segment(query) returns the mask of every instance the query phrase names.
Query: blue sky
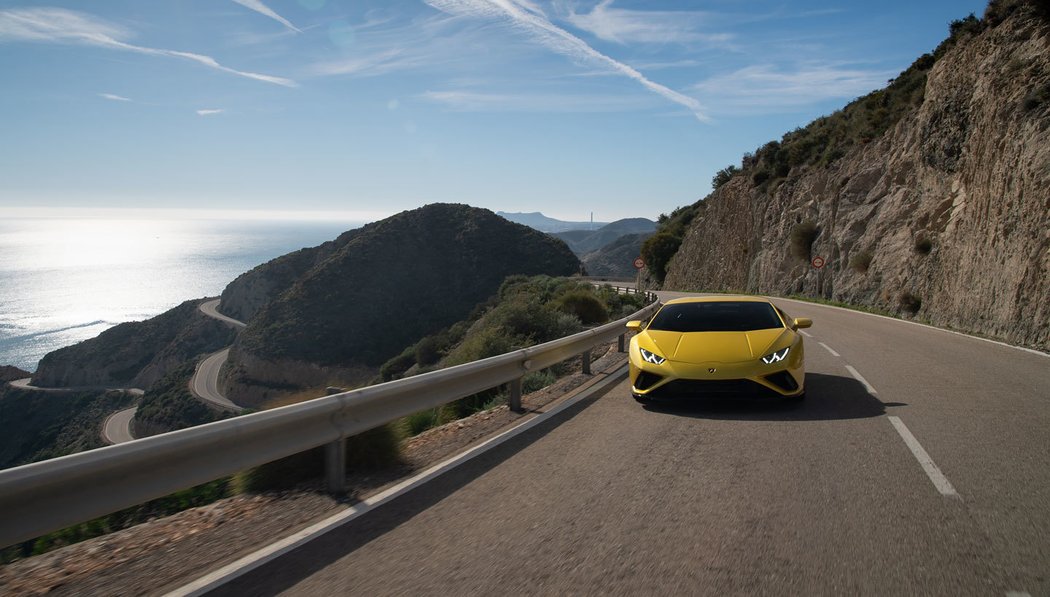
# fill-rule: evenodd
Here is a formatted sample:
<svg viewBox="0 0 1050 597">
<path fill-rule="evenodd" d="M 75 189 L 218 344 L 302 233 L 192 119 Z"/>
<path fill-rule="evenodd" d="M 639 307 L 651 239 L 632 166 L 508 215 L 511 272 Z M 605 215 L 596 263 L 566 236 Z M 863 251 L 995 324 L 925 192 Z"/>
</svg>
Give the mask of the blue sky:
<svg viewBox="0 0 1050 597">
<path fill-rule="evenodd" d="M 713 173 L 761 145 L 882 85 L 945 38 L 949 21 L 984 9 L 984 0 L 848 2 L 741 0 L 678 1 L 464 0 L 246 0 L 35 2 L 0 2 L 0 215 L 38 209 L 74 215 L 84 208 L 150 208 L 339 214 L 352 219 L 373 219 L 436 201 L 463 202 L 502 211 L 538 211 L 564 219 L 654 217 L 707 195 Z"/>
</svg>

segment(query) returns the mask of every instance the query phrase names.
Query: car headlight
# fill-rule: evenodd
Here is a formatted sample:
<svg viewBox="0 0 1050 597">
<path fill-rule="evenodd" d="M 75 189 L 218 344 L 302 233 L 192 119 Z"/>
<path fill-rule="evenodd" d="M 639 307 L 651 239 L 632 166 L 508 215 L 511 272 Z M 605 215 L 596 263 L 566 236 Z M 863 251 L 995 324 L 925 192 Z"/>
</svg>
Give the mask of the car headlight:
<svg viewBox="0 0 1050 597">
<path fill-rule="evenodd" d="M 649 363 L 659 365 L 665 362 L 667 360 L 665 358 L 657 354 L 647 350 L 643 348 L 639 348 L 643 360 Z"/>
<path fill-rule="evenodd" d="M 767 364 L 771 364 L 779 362 L 783 360 L 787 355 L 791 347 L 786 347 L 781 350 L 771 353 L 761 358 L 762 361 Z"/>
</svg>

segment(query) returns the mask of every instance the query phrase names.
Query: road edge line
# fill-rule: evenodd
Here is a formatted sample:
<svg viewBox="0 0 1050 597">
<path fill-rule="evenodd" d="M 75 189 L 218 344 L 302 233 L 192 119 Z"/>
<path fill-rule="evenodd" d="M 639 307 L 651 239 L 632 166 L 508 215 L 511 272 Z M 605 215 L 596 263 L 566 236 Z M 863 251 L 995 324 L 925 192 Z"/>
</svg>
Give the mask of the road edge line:
<svg viewBox="0 0 1050 597">
<path fill-rule="evenodd" d="M 580 393 L 565 400 L 552 408 L 427 469 L 361 502 L 272 544 L 259 549 L 221 568 L 166 593 L 163 597 L 190 597 L 202 595 L 223 585 L 319 537 L 416 488 L 553 417 L 577 403 L 608 391 L 614 385 L 626 376 L 628 367 L 626 362 Z"/>
<path fill-rule="evenodd" d="M 1011 344 L 1001 341 L 923 323 L 864 311 L 820 303 L 773 296 L 764 296 L 772 300 L 780 300 L 844 311 L 852 313 L 856 313 L 902 323 L 914 325 L 934 330 L 953 334 L 1023 351 L 1048 358 L 1050 358 L 1050 353 L 1035 349 Z"/>
</svg>

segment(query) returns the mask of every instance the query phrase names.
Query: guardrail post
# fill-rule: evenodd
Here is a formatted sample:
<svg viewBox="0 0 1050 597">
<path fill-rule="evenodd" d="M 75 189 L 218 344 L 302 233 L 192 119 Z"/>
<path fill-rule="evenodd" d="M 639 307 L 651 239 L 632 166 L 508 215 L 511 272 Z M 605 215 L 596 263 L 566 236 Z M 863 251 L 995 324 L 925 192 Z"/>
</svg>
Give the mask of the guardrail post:
<svg viewBox="0 0 1050 597">
<path fill-rule="evenodd" d="M 591 374 L 591 351 L 587 350 L 582 353 L 581 357 L 582 361 L 582 373 L 589 375 Z"/>
<path fill-rule="evenodd" d="M 338 440 L 325 445 L 325 466 L 328 491 L 334 494 L 341 494 L 345 493 L 347 489 L 346 482 L 346 439 L 342 438 Z"/>
<path fill-rule="evenodd" d="M 522 412 L 523 410 L 521 403 L 522 385 L 522 378 L 518 378 L 508 383 L 509 393 L 508 401 L 509 409 L 513 412 Z"/>
<path fill-rule="evenodd" d="M 618 352 L 621 353 L 625 352 L 625 334 L 620 334 L 618 337 Z"/>
</svg>

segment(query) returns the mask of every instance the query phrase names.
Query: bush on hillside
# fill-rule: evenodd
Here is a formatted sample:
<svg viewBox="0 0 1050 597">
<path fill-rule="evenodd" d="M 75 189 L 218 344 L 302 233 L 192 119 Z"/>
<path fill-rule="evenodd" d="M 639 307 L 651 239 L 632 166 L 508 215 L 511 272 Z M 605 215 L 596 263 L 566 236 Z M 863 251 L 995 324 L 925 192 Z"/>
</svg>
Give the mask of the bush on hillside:
<svg viewBox="0 0 1050 597">
<path fill-rule="evenodd" d="M 682 238 L 667 232 L 659 232 L 643 242 L 641 253 L 647 267 L 657 281 L 661 284 L 666 277 L 668 264 L 682 243 Z"/>
<path fill-rule="evenodd" d="M 867 272 L 873 259 L 873 255 L 870 251 L 864 250 L 854 254 L 849 261 L 850 268 L 860 273 Z"/>
<path fill-rule="evenodd" d="M 790 239 L 791 253 L 795 256 L 808 262 L 811 258 L 812 246 L 820 231 L 815 222 L 808 220 L 795 225 L 789 233 Z"/>
<path fill-rule="evenodd" d="M 736 174 L 740 172 L 740 169 L 734 165 L 730 165 L 717 172 L 712 179 L 712 186 L 715 190 L 719 188 L 730 180 Z"/>
<path fill-rule="evenodd" d="M 554 302 L 555 307 L 562 312 L 576 316 L 583 325 L 593 325 L 603 323 L 609 320 L 609 312 L 602 300 L 591 291 L 581 289 L 565 293 Z"/>
</svg>

